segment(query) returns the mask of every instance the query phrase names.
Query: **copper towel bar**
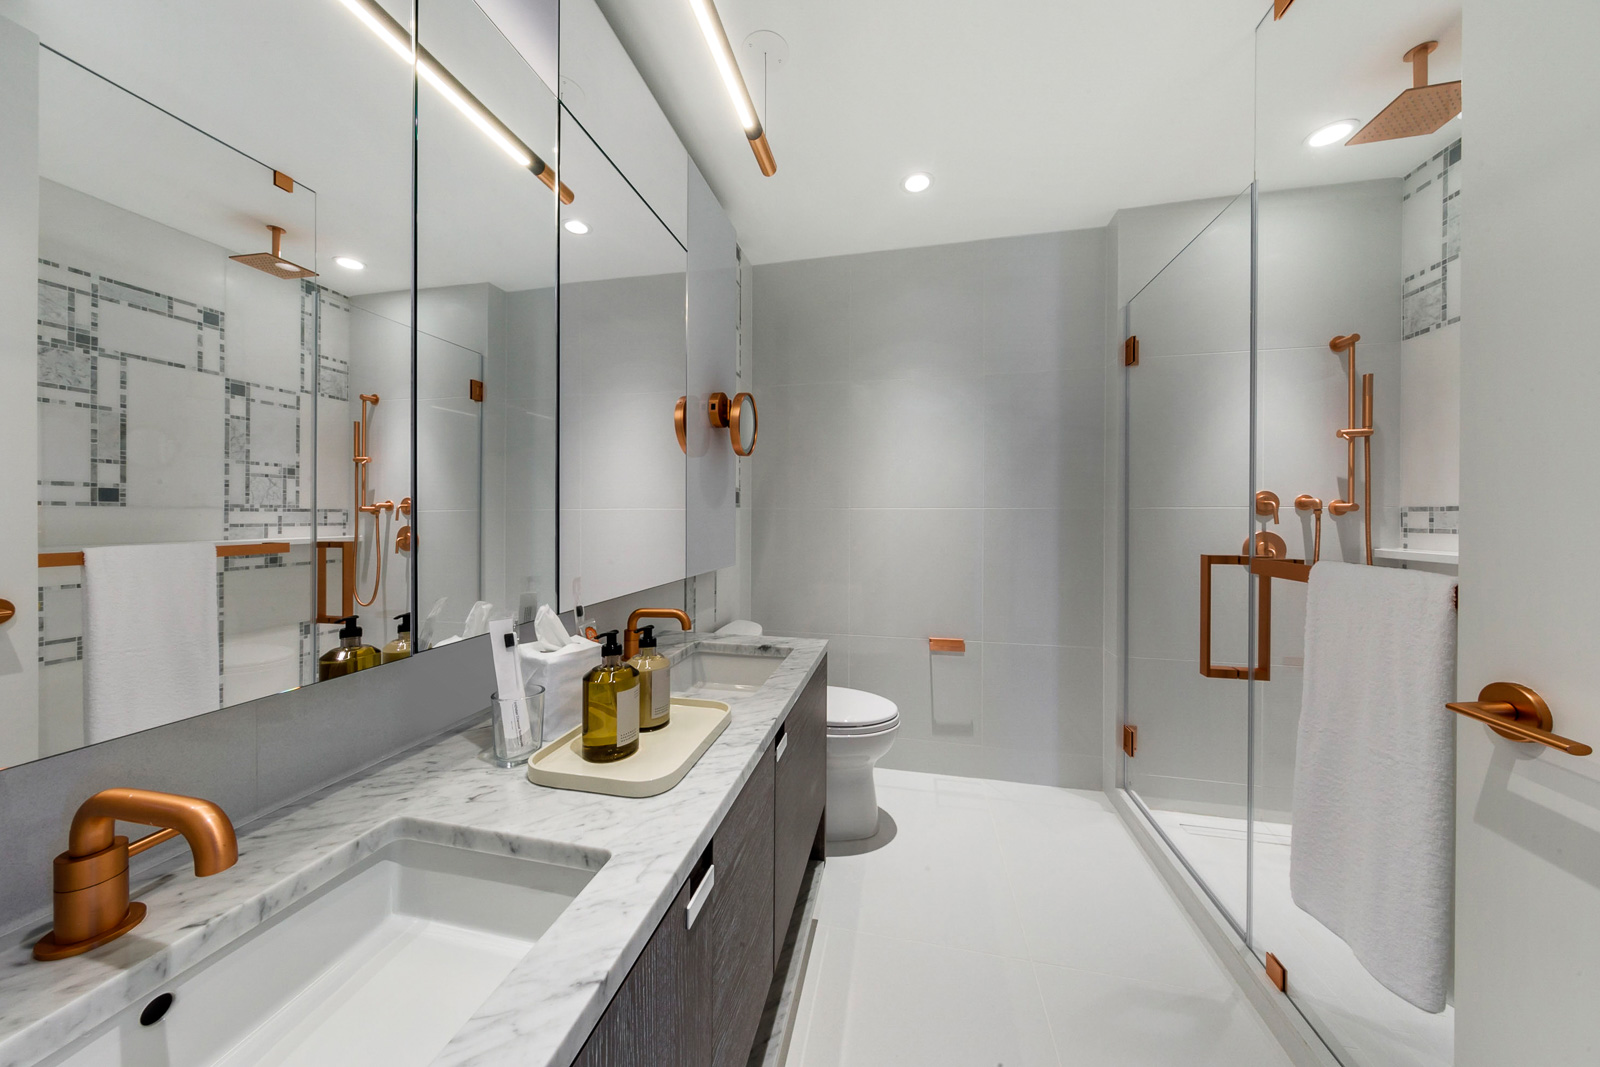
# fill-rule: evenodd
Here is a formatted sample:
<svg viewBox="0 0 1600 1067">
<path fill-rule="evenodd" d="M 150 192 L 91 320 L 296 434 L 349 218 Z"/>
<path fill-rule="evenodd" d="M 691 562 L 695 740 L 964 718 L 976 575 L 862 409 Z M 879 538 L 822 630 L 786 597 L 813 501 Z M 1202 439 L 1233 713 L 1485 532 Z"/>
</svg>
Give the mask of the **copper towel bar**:
<svg viewBox="0 0 1600 1067">
<path fill-rule="evenodd" d="M 225 558 L 287 554 L 292 550 L 289 542 L 265 542 L 261 543 L 230 543 L 217 545 L 215 550 L 217 558 Z M 37 567 L 42 568 L 82 566 L 86 563 L 83 551 L 38 553 Z"/>
<path fill-rule="evenodd" d="M 1547 704 L 1539 694 L 1527 687 L 1516 683 L 1494 682 L 1482 688 L 1477 702 L 1452 702 L 1445 706 L 1452 711 L 1487 724 L 1500 736 L 1522 743 L 1537 742 L 1575 756 L 1590 755 L 1593 751 L 1592 746 L 1552 733 L 1553 718 Z"/>
</svg>

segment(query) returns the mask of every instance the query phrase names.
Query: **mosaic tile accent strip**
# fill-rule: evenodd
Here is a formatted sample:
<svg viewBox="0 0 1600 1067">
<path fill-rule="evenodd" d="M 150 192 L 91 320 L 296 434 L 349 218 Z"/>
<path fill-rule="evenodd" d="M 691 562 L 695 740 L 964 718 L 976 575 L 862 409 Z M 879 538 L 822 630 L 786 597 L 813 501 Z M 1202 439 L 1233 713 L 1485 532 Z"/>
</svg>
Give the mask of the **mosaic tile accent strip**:
<svg viewBox="0 0 1600 1067">
<path fill-rule="evenodd" d="M 1439 542 L 1432 540 L 1433 535 L 1460 536 L 1460 509 L 1458 505 L 1438 506 L 1412 506 L 1401 507 L 1401 547 L 1431 549 L 1438 546 Z M 1418 540 L 1425 540 L 1431 543 L 1413 543 Z"/>
<path fill-rule="evenodd" d="M 142 502 L 129 496 L 128 365 L 135 361 L 203 376 L 216 382 L 224 421 L 223 449 L 215 468 L 222 485 L 222 532 L 228 540 L 261 540 L 312 533 L 310 469 L 317 397 L 345 401 L 349 392 L 349 298 L 305 280 L 300 287 L 300 335 L 291 341 L 298 364 L 298 389 L 254 381 L 247 367 L 228 366 L 225 311 L 75 266 L 40 259 L 38 287 L 37 388 L 41 431 L 40 507 L 138 507 Z M 84 656 L 81 569 L 40 572 L 38 653 L 41 666 L 76 671 Z M 227 557 L 218 569 L 218 648 L 225 657 L 225 574 L 245 570 L 309 570 L 312 562 L 287 556 Z M 315 680 L 316 626 L 301 623 L 301 681 Z M 324 527 L 349 527 L 349 506 L 317 509 L 316 518 Z M 309 577 L 291 579 L 309 588 Z"/>
<path fill-rule="evenodd" d="M 1459 276 L 1461 190 L 1461 143 L 1459 139 L 1403 178 L 1402 209 L 1409 225 L 1414 217 L 1427 228 L 1414 245 L 1407 243 L 1407 262 L 1403 263 L 1403 338 L 1410 339 L 1461 321 Z"/>
</svg>

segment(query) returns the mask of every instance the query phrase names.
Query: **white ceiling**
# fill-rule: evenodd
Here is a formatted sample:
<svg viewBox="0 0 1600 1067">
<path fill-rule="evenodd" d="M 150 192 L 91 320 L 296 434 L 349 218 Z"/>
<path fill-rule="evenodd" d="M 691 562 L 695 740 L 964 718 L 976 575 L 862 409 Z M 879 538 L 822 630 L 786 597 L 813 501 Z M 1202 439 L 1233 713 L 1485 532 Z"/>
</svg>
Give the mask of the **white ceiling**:
<svg viewBox="0 0 1600 1067">
<path fill-rule="evenodd" d="M 778 161 L 776 177 L 761 177 L 695 23 L 687 0 L 598 0 L 729 213 L 749 259 L 766 262 L 1104 225 L 1117 209 L 1236 193 L 1251 181 L 1256 113 L 1256 27 L 1271 6 L 1263 0 L 1014 0 L 985 4 L 890 0 L 719 0 L 718 8 L 743 65 Z M 1265 22 L 1261 35 L 1262 178 L 1278 188 L 1400 175 L 1423 159 L 1429 146 L 1410 142 L 1310 152 L 1302 141 L 1330 118 L 1369 118 L 1411 82 L 1399 55 L 1421 39 L 1439 37 L 1434 80 L 1448 80 L 1459 72 L 1459 0 L 1301 0 L 1282 23 Z M 759 57 L 746 53 L 742 42 L 755 30 L 774 30 L 789 43 L 790 58 L 763 81 Z M 934 174 L 933 189 L 916 197 L 902 192 L 899 181 L 917 169 Z"/>
<path fill-rule="evenodd" d="M 910 0 L 721 0 L 719 7 L 738 52 L 750 31 L 771 28 L 787 38 L 791 56 L 764 84 L 753 64 L 746 71 L 780 165 L 776 178 L 761 178 L 685 0 L 599 0 L 736 225 L 748 259 L 763 262 L 1103 225 L 1117 209 L 1236 193 L 1251 180 L 1256 149 L 1264 185 L 1278 188 L 1403 174 L 1459 131 L 1389 144 L 1308 150 L 1303 137 L 1331 118 L 1369 118 L 1411 82 L 1399 55 L 1421 39 L 1439 38 L 1434 81 L 1460 75 L 1460 0 L 1301 0 L 1283 22 L 1257 28 L 1263 0 L 1019 1 L 979 5 Z M 409 71 L 334 0 L 167 0 L 107 5 L 103 0 L 0 0 L 0 13 L 35 29 L 46 42 L 316 190 L 316 249 L 301 250 L 293 222 L 286 254 L 322 270 L 328 283 L 355 294 L 404 288 L 409 272 Z M 422 95 L 423 284 L 489 281 L 511 290 L 550 284 L 554 253 L 548 239 L 553 197 L 427 91 Z M 134 181 L 138 173 L 182 170 L 167 157 L 135 166 L 139 146 L 159 143 L 114 114 L 47 92 L 45 162 L 80 169 L 49 176 L 180 227 L 205 201 L 200 181 Z M 469 0 L 429 0 L 423 39 L 498 114 L 543 154 L 555 140 L 555 109 L 545 86 Z M 585 276 L 632 274 L 624 242 L 613 265 L 600 249 L 642 219 L 615 174 L 583 175 L 584 152 L 562 161 L 581 216 L 595 228 Z M 260 251 L 267 217 L 259 196 L 213 191 L 217 243 L 236 251 Z M 124 201 L 92 185 L 116 144 Z M 934 174 L 933 189 L 912 197 L 898 184 L 913 169 Z M 359 277 L 330 265 L 342 253 L 370 264 Z"/>
</svg>

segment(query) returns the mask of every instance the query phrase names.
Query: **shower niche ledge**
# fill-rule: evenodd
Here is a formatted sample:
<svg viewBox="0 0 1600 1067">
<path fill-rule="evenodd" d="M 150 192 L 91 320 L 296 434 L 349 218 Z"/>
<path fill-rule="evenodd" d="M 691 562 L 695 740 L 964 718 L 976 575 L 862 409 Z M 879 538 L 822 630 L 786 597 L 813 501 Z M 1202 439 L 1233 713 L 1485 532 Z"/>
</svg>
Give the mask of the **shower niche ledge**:
<svg viewBox="0 0 1600 1067">
<path fill-rule="evenodd" d="M 1459 563 L 1459 553 L 1455 551 L 1438 551 L 1402 548 L 1373 548 L 1374 558 L 1395 561 L 1425 563 L 1456 568 Z"/>
</svg>

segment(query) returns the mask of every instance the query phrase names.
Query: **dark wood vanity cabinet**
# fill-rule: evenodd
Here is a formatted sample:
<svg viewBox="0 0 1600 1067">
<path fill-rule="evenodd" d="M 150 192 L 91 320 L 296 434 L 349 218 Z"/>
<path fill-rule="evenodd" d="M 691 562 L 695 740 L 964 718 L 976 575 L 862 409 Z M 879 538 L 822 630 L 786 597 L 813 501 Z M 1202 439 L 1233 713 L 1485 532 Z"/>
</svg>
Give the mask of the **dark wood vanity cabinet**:
<svg viewBox="0 0 1600 1067">
<path fill-rule="evenodd" d="M 717 882 L 700 922 L 707 924 L 706 943 L 710 951 L 710 978 L 712 994 L 713 1054 L 708 1062 L 717 1067 L 743 1067 L 760 1023 L 772 974 L 773 942 L 773 858 L 774 754 L 769 747 L 715 835 L 712 849 Z"/>
<path fill-rule="evenodd" d="M 691 929 L 685 920 L 692 887 L 686 882 L 572 1065 L 576 1067 L 626 1067 L 648 1064 L 664 1067 L 702 1067 L 710 1061 L 710 1020 L 703 1006 L 707 955 L 701 948 L 702 923 Z"/>
<path fill-rule="evenodd" d="M 773 748 L 776 759 L 775 803 L 773 831 L 774 847 L 774 967 L 777 952 L 781 952 L 807 867 L 813 856 L 820 859 L 824 845 L 822 824 L 826 799 L 827 694 L 827 662 L 825 656 L 790 712 Z"/>
<path fill-rule="evenodd" d="M 574 1062 L 574 1067 L 736 1067 L 746 1063 L 760 1024 L 775 965 L 807 863 L 821 835 L 826 773 L 826 665 L 824 661 L 788 716 L 784 727 L 765 751 L 695 867 Z M 709 877 L 714 870 L 692 927 L 689 923 L 691 905 Z"/>
</svg>

